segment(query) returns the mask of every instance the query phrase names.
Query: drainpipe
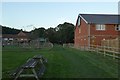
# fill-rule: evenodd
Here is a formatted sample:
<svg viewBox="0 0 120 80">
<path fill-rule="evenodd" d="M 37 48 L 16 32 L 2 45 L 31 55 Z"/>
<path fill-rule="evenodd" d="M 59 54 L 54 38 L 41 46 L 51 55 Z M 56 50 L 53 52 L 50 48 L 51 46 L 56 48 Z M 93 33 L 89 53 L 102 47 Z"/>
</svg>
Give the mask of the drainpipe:
<svg viewBox="0 0 120 80">
<path fill-rule="evenodd" d="M 88 24 L 88 49 L 90 49 L 90 24 Z"/>
</svg>

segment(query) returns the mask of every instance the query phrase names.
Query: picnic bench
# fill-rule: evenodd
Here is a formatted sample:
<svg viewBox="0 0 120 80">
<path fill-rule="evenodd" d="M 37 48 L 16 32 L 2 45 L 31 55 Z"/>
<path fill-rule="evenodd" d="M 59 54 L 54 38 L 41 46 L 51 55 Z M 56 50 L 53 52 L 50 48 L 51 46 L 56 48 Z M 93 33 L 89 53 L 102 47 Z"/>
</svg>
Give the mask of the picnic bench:
<svg viewBox="0 0 120 80">
<path fill-rule="evenodd" d="M 16 80 L 20 77 L 34 77 L 38 80 L 39 80 L 39 79 L 44 73 L 46 67 L 45 67 L 44 63 L 48 62 L 46 61 L 48 60 L 43 57 L 44 56 L 39 55 L 37 55 L 32 58 L 27 60 L 26 63 L 19 67 L 15 70 L 13 71 L 11 75 L 13 76 L 14 80 Z"/>
</svg>

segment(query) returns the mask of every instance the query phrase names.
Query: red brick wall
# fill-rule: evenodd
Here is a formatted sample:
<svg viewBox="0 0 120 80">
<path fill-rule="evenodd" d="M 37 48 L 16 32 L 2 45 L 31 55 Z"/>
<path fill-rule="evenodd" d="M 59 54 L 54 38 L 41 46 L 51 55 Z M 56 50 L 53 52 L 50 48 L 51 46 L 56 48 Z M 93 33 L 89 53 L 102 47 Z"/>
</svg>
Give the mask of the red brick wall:
<svg viewBox="0 0 120 80">
<path fill-rule="evenodd" d="M 90 44 L 96 45 L 100 45 L 101 44 L 101 40 L 106 39 L 114 39 L 119 36 L 120 36 L 120 31 L 116 31 L 115 29 L 115 25 L 107 24 L 106 26 L 106 30 L 100 31 L 102 30 L 96 30 L 95 24 L 91 24 L 90 27 L 90 37 L 91 35 L 90 40 Z M 80 27 L 76 25 L 78 24 L 76 24 L 74 39 L 74 46 L 77 47 L 84 46 L 88 46 L 88 25 L 85 21 L 81 19 L 81 26 Z"/>
<path fill-rule="evenodd" d="M 75 45 L 74 44 L 75 47 L 84 46 L 88 46 L 88 26 L 85 21 L 81 19 L 81 25 L 79 26 L 76 25 L 75 34 L 74 38 L 75 37 L 74 41 Z M 81 30 L 80 31 L 80 29 L 81 29 Z"/>
<path fill-rule="evenodd" d="M 113 25 L 107 24 L 106 26 L 106 30 L 96 30 L 96 28 L 94 24 L 93 24 L 89 27 L 91 27 L 91 34 L 100 35 L 117 35 L 118 33 L 119 32 L 115 30 L 115 26 Z"/>
<path fill-rule="evenodd" d="M 74 37 L 74 46 L 77 47 L 79 46 L 79 29 L 76 25 Z"/>
<path fill-rule="evenodd" d="M 91 40 L 91 44 L 97 45 L 101 45 L 101 40 L 106 39 L 114 39 L 118 36 L 118 32 L 120 32 L 120 31 L 116 31 L 115 29 L 115 25 L 107 24 L 106 26 L 106 30 L 96 30 L 96 28 L 94 24 L 93 23 L 90 27 L 91 31 L 90 29 Z"/>
</svg>

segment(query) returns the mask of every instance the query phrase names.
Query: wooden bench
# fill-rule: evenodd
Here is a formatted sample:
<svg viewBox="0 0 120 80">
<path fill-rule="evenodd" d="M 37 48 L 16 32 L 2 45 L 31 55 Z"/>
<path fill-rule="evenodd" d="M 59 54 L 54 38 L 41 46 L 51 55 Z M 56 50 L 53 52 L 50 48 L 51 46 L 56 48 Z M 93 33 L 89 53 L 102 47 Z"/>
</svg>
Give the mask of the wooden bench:
<svg viewBox="0 0 120 80">
<path fill-rule="evenodd" d="M 33 59 L 40 60 L 41 63 L 47 63 L 47 59 L 45 58 L 41 55 L 37 55 L 33 57 Z"/>
<path fill-rule="evenodd" d="M 28 60 L 27 61 L 26 63 L 19 67 L 15 70 L 13 71 L 11 75 L 15 78 L 13 79 L 16 80 L 20 77 L 34 77 L 38 80 L 39 80 L 39 78 L 43 75 L 46 68 L 44 64 L 44 60 L 42 56 L 40 55 L 36 55 L 38 56 L 35 56 L 32 58 Z M 45 60 L 46 60 L 46 59 L 45 58 Z M 27 72 L 27 73 L 26 74 L 26 72 Z"/>
</svg>

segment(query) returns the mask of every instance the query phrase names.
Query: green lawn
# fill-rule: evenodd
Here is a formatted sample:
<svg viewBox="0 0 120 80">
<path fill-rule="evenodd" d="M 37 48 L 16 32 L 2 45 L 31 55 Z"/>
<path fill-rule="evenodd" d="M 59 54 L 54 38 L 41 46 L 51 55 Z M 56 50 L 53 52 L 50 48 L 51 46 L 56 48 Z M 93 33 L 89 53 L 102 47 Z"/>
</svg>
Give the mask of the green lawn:
<svg viewBox="0 0 120 80">
<path fill-rule="evenodd" d="M 9 71 L 13 70 L 19 66 L 26 62 L 26 60 L 34 56 L 35 55 L 40 54 L 47 58 L 48 59 L 48 63 L 46 65 L 47 68 L 44 75 L 43 74 L 43 78 L 117 78 L 118 76 L 118 67 L 117 60 L 113 59 L 110 57 L 105 57 L 101 54 L 96 53 L 92 52 L 82 51 L 70 48 L 64 48 L 61 46 L 56 45 L 51 49 L 26 49 L 13 46 L 5 47 L 3 48 L 2 57 L 2 61 L 3 65 L 2 68 L 3 78 L 7 78 L 8 76 Z"/>
</svg>

